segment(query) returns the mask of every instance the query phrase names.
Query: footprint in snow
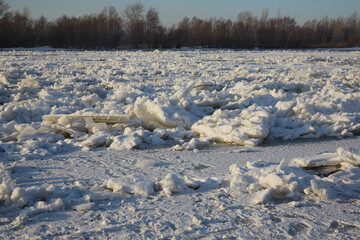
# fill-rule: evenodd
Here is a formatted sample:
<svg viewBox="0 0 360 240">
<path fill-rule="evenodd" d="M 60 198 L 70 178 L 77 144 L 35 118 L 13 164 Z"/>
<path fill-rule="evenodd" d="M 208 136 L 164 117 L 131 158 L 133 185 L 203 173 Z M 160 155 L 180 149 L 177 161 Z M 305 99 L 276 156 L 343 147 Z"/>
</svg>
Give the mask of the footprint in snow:
<svg viewBox="0 0 360 240">
<path fill-rule="evenodd" d="M 307 224 L 300 222 L 296 222 L 298 223 L 291 223 L 289 227 L 288 233 L 292 236 L 294 236 L 305 233 L 308 228 L 309 230 L 309 226 Z"/>
<path fill-rule="evenodd" d="M 331 222 L 329 229 L 330 230 L 338 232 L 346 232 L 356 228 L 358 228 L 358 226 L 352 225 L 352 224 L 340 221 L 335 221 Z"/>
</svg>

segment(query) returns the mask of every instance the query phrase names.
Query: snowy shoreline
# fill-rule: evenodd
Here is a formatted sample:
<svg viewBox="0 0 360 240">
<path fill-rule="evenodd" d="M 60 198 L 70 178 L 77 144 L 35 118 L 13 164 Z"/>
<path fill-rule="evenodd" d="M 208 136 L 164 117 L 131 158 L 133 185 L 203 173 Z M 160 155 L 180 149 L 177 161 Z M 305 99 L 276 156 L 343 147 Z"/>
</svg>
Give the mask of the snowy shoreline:
<svg viewBox="0 0 360 240">
<path fill-rule="evenodd" d="M 173 151 L 169 149 L 127 150 L 107 150 L 103 148 L 87 152 L 81 151 L 59 154 L 45 158 L 22 161 L 2 171 L 8 171 L 16 182 L 17 187 L 26 190 L 21 194 L 19 190 L 11 197 L 16 200 L 15 206 L 1 207 L 3 237 L 23 238 L 39 236 L 43 238 L 106 238 L 110 239 L 151 238 L 168 238 L 183 239 L 204 237 L 209 238 L 233 237 L 252 238 L 259 236 L 264 239 L 301 237 L 306 239 L 315 237 L 339 239 L 356 237 L 360 231 L 358 224 L 359 193 L 357 189 L 360 173 L 359 167 L 348 168 L 323 178 L 307 170 L 291 165 L 292 159 L 302 160 L 309 163 L 320 156 L 329 160 L 337 155 L 333 150 L 340 148 L 346 149 L 357 148 L 360 142 L 358 137 L 334 140 L 321 140 L 314 142 L 297 140 L 265 147 L 218 146 L 196 152 L 190 151 Z M 291 181 L 301 184 L 286 195 L 267 194 L 276 186 L 289 188 Z M 17 208 L 16 204 L 24 204 L 20 199 L 29 201 L 24 208 Z M 288 176 L 292 176 L 290 182 L 285 182 Z M 157 182 L 159 187 L 151 185 Z M 254 188 L 260 182 L 260 188 Z M 256 204 L 258 200 L 266 202 Z"/>
</svg>

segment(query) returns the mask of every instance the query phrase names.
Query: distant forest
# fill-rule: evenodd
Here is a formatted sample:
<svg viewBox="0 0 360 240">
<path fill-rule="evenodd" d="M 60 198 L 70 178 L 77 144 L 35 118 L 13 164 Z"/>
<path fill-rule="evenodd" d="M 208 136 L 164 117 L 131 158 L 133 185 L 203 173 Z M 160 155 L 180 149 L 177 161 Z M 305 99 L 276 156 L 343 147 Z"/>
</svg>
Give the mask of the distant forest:
<svg viewBox="0 0 360 240">
<path fill-rule="evenodd" d="M 311 20 L 301 25 L 297 24 L 294 18 L 288 17 L 269 17 L 268 9 L 263 10 L 261 17 L 254 16 L 249 12 L 243 12 L 238 15 L 236 20 L 218 18 L 200 19 L 196 17 L 190 19 L 186 17 L 177 24 L 167 28 L 161 24 L 158 11 L 154 8 L 145 9 L 142 3 L 129 4 L 120 14 L 115 7 L 105 7 L 101 13 L 86 15 L 79 17 L 70 17 L 65 15 L 53 21 L 48 21 L 44 16 L 37 19 L 32 18 L 29 10 L 25 9 L 21 12 L 9 12 L 8 4 L 0 0 L 0 48 L 47 46 L 62 48 L 87 49 L 142 48 L 172 48 L 191 47 L 214 48 L 237 48 L 241 49 L 264 48 L 319 48 L 360 46 L 360 17 L 357 12 L 347 17 L 330 18 L 326 17 L 319 20 Z"/>
</svg>

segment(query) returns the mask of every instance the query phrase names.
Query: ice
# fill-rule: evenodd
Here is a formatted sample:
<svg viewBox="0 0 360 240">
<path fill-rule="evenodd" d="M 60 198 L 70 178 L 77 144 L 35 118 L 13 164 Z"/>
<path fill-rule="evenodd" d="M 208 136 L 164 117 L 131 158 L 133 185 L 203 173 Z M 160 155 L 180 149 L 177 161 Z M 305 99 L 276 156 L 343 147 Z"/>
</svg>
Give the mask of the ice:
<svg viewBox="0 0 360 240">
<path fill-rule="evenodd" d="M 340 148 L 337 151 L 338 156 L 339 154 L 339 158 L 340 160 L 348 163 L 355 166 L 360 166 L 360 154 L 359 150 L 355 149 L 346 149 Z"/>
<path fill-rule="evenodd" d="M 111 132 L 115 136 L 121 136 L 126 127 L 141 127 L 151 131 L 170 130 L 178 137 L 171 137 L 167 140 L 183 141 L 199 136 L 209 141 L 252 146 L 261 144 L 265 139 L 280 138 L 285 140 L 300 138 L 316 138 L 328 136 L 342 137 L 351 136 L 360 131 L 359 114 L 356 107 L 359 101 L 356 79 L 359 69 L 336 66 L 337 61 L 347 57 L 346 53 L 339 57 L 329 53 L 303 53 L 295 58 L 292 52 L 287 53 L 275 52 L 269 54 L 278 55 L 273 59 L 258 55 L 252 60 L 251 52 L 224 52 L 210 51 L 182 57 L 183 52 L 169 52 L 165 51 L 153 56 L 140 52 L 124 52 L 121 58 L 110 52 L 104 52 L 104 59 L 121 59 L 109 66 L 107 61 L 98 61 L 96 54 L 89 52 L 70 55 L 59 70 L 57 63 L 49 62 L 53 56 L 45 51 L 44 65 L 38 65 L 34 62 L 26 62 L 28 69 L 12 67 L 2 74 L 2 84 L 10 95 L 9 102 L 5 102 L 0 109 L 0 121 L 3 125 L 14 120 L 18 124 L 22 123 L 41 122 L 50 125 L 56 133 L 68 138 L 80 138 L 87 134 L 96 134 L 100 132 Z M 14 131 L 1 136 L 6 143 L 16 139 L 24 142 L 36 133 Z M 332 56 L 321 65 L 313 65 L 313 58 L 307 55 L 316 56 L 320 60 L 324 54 Z M 229 60 L 216 63 L 202 61 L 201 56 L 211 59 L 216 58 L 219 54 Z M 181 71 L 182 67 L 188 66 L 186 61 L 201 62 L 206 65 L 192 65 L 188 71 Z M 163 140 L 152 136 L 151 145 L 164 144 Z M 237 64 L 236 59 L 240 59 L 244 63 L 256 63 L 257 66 Z M 141 139 L 142 143 L 150 144 L 146 137 Z M 55 56 L 65 56 L 63 52 L 56 52 Z M 281 65 L 285 60 L 290 63 L 285 66 Z M 3 52 L 11 56 L 13 52 Z M 172 64 L 162 64 L 174 60 Z M 182 132 L 192 131 L 191 135 Z M 96 147 L 100 144 L 87 144 Z M 279 63 L 271 68 L 273 62 Z M 189 150 L 194 148 L 183 146 Z M 86 121 L 85 127 L 81 121 Z"/>
<path fill-rule="evenodd" d="M 11 177 L 8 171 L 1 169 L 0 172 L 1 179 L 0 192 L 0 198 L 1 206 L 10 207 L 23 207 L 47 196 L 52 193 L 43 187 L 32 186 L 28 188 L 24 188 L 18 187 L 14 180 Z"/>
<path fill-rule="evenodd" d="M 185 176 L 185 185 L 189 188 L 191 188 L 197 190 L 203 191 L 215 189 L 221 187 L 224 182 L 223 180 L 216 178 L 203 178 L 193 177 L 193 178 Z"/>
<path fill-rule="evenodd" d="M 16 186 L 16 185 L 15 181 L 11 178 L 9 171 L 8 171 L 1 169 L 0 170 L 1 183 L 0 188 L 0 199 L 1 205 L 7 206 L 11 205 L 13 201 L 11 197 Z"/>
<path fill-rule="evenodd" d="M 206 148 L 210 146 L 210 142 L 206 140 L 201 140 L 197 138 L 192 138 L 190 141 L 183 144 L 181 146 L 179 145 L 174 146 L 173 149 L 178 150 L 190 150 L 201 149 Z"/>
<path fill-rule="evenodd" d="M 124 135 L 115 137 L 109 148 L 111 149 L 120 150 L 128 150 L 133 149 L 133 148 L 138 146 L 142 143 L 142 139 L 138 136 L 135 134 L 131 134 L 133 135 Z"/>
<path fill-rule="evenodd" d="M 28 125 L 26 125 L 24 129 L 23 128 L 18 136 L 18 139 L 21 140 L 27 138 L 32 138 L 37 132 L 34 128 Z"/>
<path fill-rule="evenodd" d="M 359 136 L 360 130 L 360 104 L 358 51 L 318 50 L 300 51 L 239 51 L 182 49 L 178 50 L 142 51 L 36 51 L 30 50 L 0 51 L 0 213 L 0 238 L 28 239 L 35 238 L 183 239 L 220 238 L 230 239 L 245 238 L 279 239 L 296 238 L 322 238 L 340 239 L 356 237 L 359 233 L 358 218 L 360 167 Z"/>
<path fill-rule="evenodd" d="M 93 147 L 98 147 L 105 146 L 110 144 L 110 137 L 108 133 L 100 132 L 97 133 L 92 135 L 84 141 L 82 143 L 83 145 Z"/>
<path fill-rule="evenodd" d="M 146 98 L 138 98 L 134 106 L 134 112 L 136 116 L 144 121 L 148 128 L 155 128 L 159 127 L 168 128 L 174 128 L 178 126 L 188 127 L 190 123 L 190 119 L 184 118 L 180 115 L 176 113 L 175 106 L 170 105 L 170 101 L 160 98 L 155 99 L 155 101 L 151 101 L 150 99 Z"/>
<path fill-rule="evenodd" d="M 274 116 L 277 118 L 284 118 L 293 115 L 293 111 L 292 111 L 296 104 L 296 102 L 294 101 L 278 101 L 275 106 L 276 112 L 275 110 Z"/>
<path fill-rule="evenodd" d="M 337 152 L 333 153 L 327 153 L 292 159 L 290 164 L 283 164 L 283 161 L 277 166 L 266 166 L 266 164 L 255 165 L 250 163 L 246 163 L 246 168 L 251 170 L 243 170 L 236 165 L 230 166 L 231 177 L 229 178 L 230 184 L 230 188 L 237 189 L 243 185 L 249 192 L 254 194 L 251 203 L 258 204 L 281 199 L 297 199 L 303 194 L 316 197 L 321 200 L 325 200 L 341 198 L 345 196 L 352 196 L 357 195 L 356 191 L 353 187 L 354 181 L 349 179 L 359 179 L 360 168 L 353 168 L 358 165 L 357 159 L 360 157 L 359 150 L 338 148 Z M 345 188 L 348 193 L 343 193 Z M 326 169 L 331 169 L 331 171 L 326 171 Z M 317 175 L 323 176 L 321 179 Z"/>
<path fill-rule="evenodd" d="M 104 182 L 104 187 L 108 189 L 111 189 L 113 192 L 124 193 L 139 195 L 149 195 L 153 193 L 154 193 L 154 185 L 155 181 L 151 180 L 152 179 L 145 176 L 135 175 L 129 175 L 121 178 L 111 178 Z"/>
<path fill-rule="evenodd" d="M 87 203 L 76 205 L 73 207 L 74 210 L 79 211 L 88 211 L 92 209 L 94 207 L 95 203 L 93 202 L 89 203 Z M 60 205 L 61 207 L 61 204 Z"/>
<path fill-rule="evenodd" d="M 178 177 L 176 174 L 168 174 L 164 179 L 159 182 L 157 187 L 156 188 L 160 190 L 161 189 L 163 194 L 167 196 L 170 196 L 175 193 L 178 193 L 185 190 L 185 183 L 183 179 Z"/>
<path fill-rule="evenodd" d="M 127 123 L 129 120 L 127 116 L 107 116 L 87 115 L 44 115 L 43 117 L 43 121 L 45 122 L 52 123 L 56 123 L 56 122 L 60 123 L 64 125 L 71 124 L 71 123 L 70 119 L 79 120 L 83 120 L 91 118 L 94 122 L 95 123 L 105 123 L 110 124 Z"/>
<path fill-rule="evenodd" d="M 223 142 L 225 143 L 243 145 L 248 145 L 252 146 L 257 145 L 268 136 L 271 127 L 274 123 L 274 117 L 269 113 L 270 109 L 254 105 L 242 111 L 236 110 L 216 110 L 213 115 L 204 118 L 196 123 L 192 127 L 192 131 L 203 137 L 206 137 L 213 141 Z"/>
<path fill-rule="evenodd" d="M 309 167 L 309 168 L 313 167 L 330 166 L 334 166 L 339 165 L 341 161 L 339 157 L 339 154 L 335 153 L 324 153 L 316 156 L 302 157 L 298 159 L 293 159 L 293 163 L 294 162 L 301 167 Z"/>
</svg>

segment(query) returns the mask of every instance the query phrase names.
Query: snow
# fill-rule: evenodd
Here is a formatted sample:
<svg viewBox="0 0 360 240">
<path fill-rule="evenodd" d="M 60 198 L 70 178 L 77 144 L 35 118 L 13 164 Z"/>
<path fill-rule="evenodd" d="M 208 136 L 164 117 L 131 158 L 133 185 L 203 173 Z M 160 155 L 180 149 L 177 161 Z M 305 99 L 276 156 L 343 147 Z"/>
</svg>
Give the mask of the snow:
<svg viewBox="0 0 360 240">
<path fill-rule="evenodd" d="M 130 175 L 123 178 L 111 178 L 109 179 L 103 184 L 105 188 L 110 189 L 114 192 L 121 192 L 130 194 L 145 195 L 149 195 L 154 193 L 154 182 L 153 182 L 149 179 L 143 176 L 134 175 Z"/>
<path fill-rule="evenodd" d="M 359 219 L 360 148 L 358 135 L 360 131 L 360 68 L 357 49 L 346 51 L 231 51 L 218 50 L 120 51 L 66 51 L 50 49 L 29 50 L 17 49 L 0 51 L 0 233 L 1 238 L 105 238 L 109 239 L 160 238 L 188 239 L 249 238 L 277 239 L 298 238 L 329 238 L 333 239 L 356 238 L 360 232 Z"/>
</svg>

